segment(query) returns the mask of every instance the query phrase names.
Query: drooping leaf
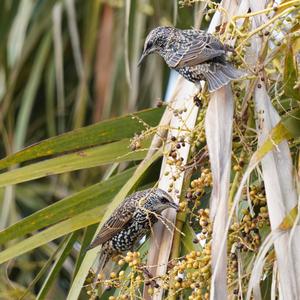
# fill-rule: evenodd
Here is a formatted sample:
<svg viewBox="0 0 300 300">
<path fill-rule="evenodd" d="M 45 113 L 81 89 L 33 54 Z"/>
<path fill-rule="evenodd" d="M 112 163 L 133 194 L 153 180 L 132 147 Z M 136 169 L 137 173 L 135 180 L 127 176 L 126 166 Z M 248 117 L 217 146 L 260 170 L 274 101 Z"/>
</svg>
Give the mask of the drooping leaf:
<svg viewBox="0 0 300 300">
<path fill-rule="evenodd" d="M 36 233 L 32 236 L 27 238 L 0 252 L 0 264 L 13 258 L 21 255 L 45 244 L 69 233 L 85 227 L 98 222 L 104 214 L 105 212 L 106 205 L 102 205 L 77 215 L 71 218 L 56 224 L 40 232 Z"/>
<path fill-rule="evenodd" d="M 120 141 L 79 151 L 43 161 L 0 174 L 0 187 L 27 181 L 51 175 L 64 173 L 76 170 L 85 169 L 102 165 L 106 165 L 115 162 L 129 161 L 136 160 L 141 160 L 146 154 L 148 148 L 142 148 L 136 151 L 132 151 L 129 147 L 130 143 L 130 139 L 125 139 Z M 146 147 L 150 144 L 146 140 L 144 146 Z"/>
<path fill-rule="evenodd" d="M 53 262 L 53 261 L 67 242 L 71 239 L 73 242 L 73 244 L 76 240 L 79 232 L 75 232 L 69 237 L 66 236 L 59 244 L 55 250 L 51 255 L 43 266 L 35 277 L 33 281 L 32 280 L 29 286 L 28 286 L 26 290 L 23 294 L 19 299 L 20 300 L 26 299 L 28 294 L 29 293 L 31 289 L 33 289 L 36 284 L 41 278 L 41 277 L 45 275 L 48 270 L 51 266 Z"/>
<path fill-rule="evenodd" d="M 72 276 L 72 278 L 71 283 L 75 277 L 82 262 L 86 253 L 86 250 L 85 250 L 92 241 L 94 235 L 96 230 L 97 230 L 98 224 L 94 224 L 85 228 L 81 242 L 81 247 L 77 257 L 74 270 Z"/>
<path fill-rule="evenodd" d="M 150 240 L 150 246 L 148 256 L 148 264 L 153 267 L 148 270 L 155 276 L 159 276 L 165 274 L 167 270 L 167 266 L 171 251 L 174 234 L 174 229 L 176 218 L 176 212 L 172 210 L 162 212 L 162 216 L 168 220 L 170 225 L 168 227 L 161 223 L 156 224 L 153 228 L 153 234 Z M 171 115 L 171 118 L 165 118 L 170 124 L 171 128 L 168 133 L 168 137 L 177 136 L 183 126 L 192 129 L 195 127 L 199 109 L 193 103 L 191 98 L 197 91 L 196 86 L 182 78 L 180 78 L 175 86 L 171 101 L 174 108 L 186 107 L 186 111 L 180 117 L 176 117 L 176 115 Z M 168 164 L 165 156 L 161 168 L 161 177 L 158 184 L 158 187 L 166 191 L 168 190 L 173 174 L 177 174 L 178 170 L 176 166 Z M 180 172 L 178 177 L 175 182 L 171 192 L 169 192 L 176 202 L 178 199 L 175 190 L 181 195 L 185 173 L 186 172 Z M 189 155 L 190 145 L 187 143 L 185 147 L 178 149 L 178 155 L 181 159 L 183 164 L 186 163 Z M 151 298 L 156 300 L 161 299 L 163 292 L 160 290 Z M 147 288 L 144 289 L 143 299 L 149 299 L 150 295 L 148 295 Z"/>
<path fill-rule="evenodd" d="M 275 150 L 268 152 L 261 161 L 262 173 L 266 195 L 266 199 L 271 227 L 276 229 L 287 212 L 297 204 L 297 196 L 293 178 L 291 153 L 287 141 L 285 140 L 277 146 Z M 279 282 L 282 294 L 286 297 L 292 299 L 296 297 L 300 290 L 300 285 L 294 280 L 299 277 L 300 267 L 299 261 L 297 264 L 296 252 L 299 252 L 299 246 L 294 242 L 292 243 L 293 255 L 286 256 L 286 246 L 289 240 L 289 234 L 286 233 L 282 236 L 274 241 L 274 247 L 278 264 Z M 255 88 L 253 96 L 255 110 L 257 117 L 256 124 L 258 139 L 258 148 L 262 145 L 268 137 L 271 131 L 281 120 L 280 116 L 273 106 L 270 97 L 267 92 L 266 86 L 263 81 L 259 81 L 259 84 Z M 258 37 L 251 39 L 252 61 L 256 61 L 261 58 L 261 53 L 266 49 L 263 38 Z M 250 1 L 249 4 L 252 12 L 258 12 L 267 5 L 267 1 Z M 254 298 L 261 299 L 260 282 L 260 275 L 254 280 L 253 289 Z M 262 14 L 252 25 L 253 30 L 259 28 L 260 23 L 270 21 L 269 16 Z M 262 270 L 262 264 L 258 263 L 258 269 Z M 284 81 L 283 85 L 288 85 Z"/>
<path fill-rule="evenodd" d="M 251 163 L 253 164 L 257 162 L 258 162 L 275 147 L 285 140 L 291 138 L 291 135 L 287 129 L 283 124 L 283 123 L 279 122 L 272 130 L 269 137 L 262 143 L 257 151 L 256 151 L 251 159 Z"/>
<path fill-rule="evenodd" d="M 296 219 L 298 215 L 298 205 L 297 205 L 287 214 L 279 226 L 279 229 L 284 230 L 288 230 L 292 228 Z"/>
<path fill-rule="evenodd" d="M 6 157 L 0 160 L 0 169 L 6 168 L 15 164 L 38 158 L 45 157 L 70 151 L 74 151 L 85 148 L 112 142 L 122 139 L 133 137 L 135 133 L 138 133 L 145 129 L 143 122 L 150 126 L 156 126 L 161 118 L 164 108 L 147 109 L 140 112 L 117 118 L 101 122 L 96 124 L 81 128 L 75 130 L 43 141 L 28 147 L 16 153 Z M 139 123 L 139 120 L 144 121 Z"/>
<path fill-rule="evenodd" d="M 44 299 L 51 288 L 57 277 L 62 268 L 63 264 L 70 253 L 73 247 L 73 246 L 77 239 L 78 235 L 78 231 L 70 235 L 57 256 L 57 257 L 53 265 L 44 282 L 38 294 L 36 299 L 39 300 Z"/>
<path fill-rule="evenodd" d="M 207 143 L 211 165 L 213 180 L 213 187 L 210 202 L 210 217 L 213 223 L 212 244 L 212 286 L 211 291 L 212 295 L 212 299 L 218 299 L 227 298 L 227 284 L 226 277 L 227 259 L 226 254 L 227 252 L 226 225 L 228 218 L 228 199 L 230 183 L 231 162 L 232 142 L 233 112 L 233 98 L 230 86 L 225 86 L 212 94 L 210 102 L 207 111 L 205 121 L 205 127 Z"/>
</svg>

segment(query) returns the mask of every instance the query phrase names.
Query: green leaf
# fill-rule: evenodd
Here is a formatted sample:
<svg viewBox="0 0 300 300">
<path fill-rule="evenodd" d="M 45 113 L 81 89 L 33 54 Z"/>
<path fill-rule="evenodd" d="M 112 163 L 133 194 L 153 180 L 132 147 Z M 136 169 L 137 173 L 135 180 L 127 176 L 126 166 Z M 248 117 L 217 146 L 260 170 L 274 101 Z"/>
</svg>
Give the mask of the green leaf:
<svg viewBox="0 0 300 300">
<path fill-rule="evenodd" d="M 59 222 L 65 219 L 70 218 L 78 214 L 89 210 L 98 206 L 107 204 L 115 195 L 133 173 L 136 168 L 132 168 L 97 184 L 91 186 L 82 190 L 79 192 L 65 198 L 23 219 L 0 232 L 0 244 L 3 244 L 13 239 L 18 238 L 34 231 L 41 229 Z"/>
<path fill-rule="evenodd" d="M 158 123 L 164 111 L 164 108 L 157 108 L 153 109 L 150 109 L 118 118 L 105 121 L 89 126 L 77 129 L 73 131 L 48 139 L 26 148 L 18 152 L 0 160 L 0 170 L 19 163 L 34 159 L 76 150 L 112 142 L 122 139 L 129 138 L 145 129 L 145 125 L 141 122 L 138 121 L 141 120 L 150 126 L 156 126 Z"/>
<path fill-rule="evenodd" d="M 270 151 L 277 145 L 278 145 L 283 141 L 292 137 L 290 133 L 287 128 L 286 128 L 282 122 L 279 122 L 272 130 L 269 137 L 260 147 L 253 155 L 251 159 L 251 163 L 254 164 L 259 161 Z"/>
<path fill-rule="evenodd" d="M 69 237 L 64 246 L 61 250 L 47 277 L 42 286 L 36 299 L 38 300 L 41 299 L 45 299 L 46 296 L 53 284 L 62 267 L 64 262 L 70 253 L 73 247 L 73 246 L 77 239 L 79 231 L 75 232 Z"/>
<path fill-rule="evenodd" d="M 287 129 L 293 138 L 295 139 L 300 137 L 300 109 L 298 108 L 293 110 L 288 113 L 283 117 L 282 121 L 284 125 Z"/>
<path fill-rule="evenodd" d="M 5 116 L 7 112 L 8 105 L 13 102 L 13 98 L 16 88 L 18 82 L 19 84 L 21 80 L 17 80 L 21 77 L 20 75 L 25 68 L 24 66 L 27 61 L 32 60 L 35 55 L 35 51 L 37 47 L 41 40 L 41 36 L 45 34 L 45 30 L 50 27 L 51 21 L 51 17 L 48 13 L 42 16 L 40 15 L 32 20 L 27 32 L 26 41 L 23 46 L 20 59 L 16 63 L 9 74 L 7 81 L 7 89 L 3 101 L 2 100 L 3 105 L 1 113 Z M 36 6 L 44 7 L 44 11 L 50 12 L 52 4 L 51 5 L 52 0 L 50 1 L 39 2 Z M 3 12 L 6 18 L 11 16 L 7 12 L 7 10 L 3 8 Z M 0 30 L 4 33 L 5 26 L 0 25 Z M 2 35 L 0 31 L 0 37 L 1 42 L 6 41 L 4 36 L 2 40 Z M 2 44 L 1 49 L 7 50 L 6 44 Z M 0 125 L 0 131 L 2 131 L 2 122 Z M 1 56 L 1 51 L 0 49 L 0 60 L 2 63 Z M 1 21 L 5 19 L 0 15 Z M 19 3 L 19 1 L 12 1 L 15 3 Z M 26 84 L 26 79 L 24 76 L 24 81 Z M 11 21 L 15 21 L 14 17 Z M 9 6 L 14 6 L 14 3 Z"/>
<path fill-rule="evenodd" d="M 296 219 L 298 215 L 298 205 L 297 205 L 292 209 L 291 209 L 287 215 L 285 217 L 279 226 L 279 229 L 284 230 L 288 230 L 292 228 Z"/>
<path fill-rule="evenodd" d="M 18 115 L 16 127 L 15 132 L 14 146 L 17 151 L 22 148 L 25 141 L 27 128 L 28 128 L 29 121 L 34 101 L 39 86 L 44 65 L 49 52 L 50 47 L 51 43 L 51 34 L 48 34 L 43 40 L 40 47 L 32 70 L 22 98 L 20 110 Z"/>
<path fill-rule="evenodd" d="M 85 118 L 88 100 L 88 84 L 87 80 L 89 77 L 92 69 L 93 63 L 93 59 L 97 38 L 99 17 L 99 13 L 101 6 L 102 1 L 87 1 L 83 12 L 84 14 L 84 23 L 83 25 L 84 29 L 82 37 L 83 55 L 83 64 L 84 74 L 81 75 L 77 96 L 78 94 L 75 104 L 75 109 L 73 117 L 73 122 L 74 128 L 81 127 L 83 123 Z"/>
<path fill-rule="evenodd" d="M 0 264 L 11 259 L 43 245 L 51 241 L 67 234 L 95 223 L 99 222 L 105 211 L 105 205 L 103 205 L 77 215 L 69 219 L 56 224 L 49 228 L 37 233 L 6 249 L 0 253 Z"/>
<path fill-rule="evenodd" d="M 202 251 L 202 248 L 200 244 L 198 242 L 197 244 L 193 243 L 193 241 L 196 237 L 196 235 L 194 231 L 190 225 L 186 223 L 185 222 L 183 229 L 184 236 L 182 238 L 182 242 L 186 252 L 188 253 L 192 251 Z"/>
<path fill-rule="evenodd" d="M 284 75 L 284 80 L 283 84 L 284 90 L 286 96 L 297 100 L 300 100 L 300 94 L 299 89 L 294 89 L 297 79 L 297 68 L 295 60 L 295 56 L 293 52 L 293 49 L 291 39 L 288 39 L 287 43 L 285 60 Z"/>
<path fill-rule="evenodd" d="M 81 242 L 81 245 L 79 253 L 78 253 L 74 269 L 72 276 L 72 279 L 75 277 L 82 262 L 86 253 L 86 249 L 90 244 L 91 243 L 98 226 L 98 224 L 94 224 L 85 228 Z M 72 283 L 73 280 L 71 280 Z"/>
<path fill-rule="evenodd" d="M 300 135 L 300 109 L 296 109 L 291 112 L 283 118 L 283 120 L 276 125 L 271 131 L 269 136 L 266 140 L 260 147 L 253 155 L 251 160 L 254 164 L 259 161 L 270 151 L 277 145 L 279 145 L 282 141 L 287 140 L 293 138 L 298 138 Z"/>
<path fill-rule="evenodd" d="M 99 166 L 117 162 L 139 160 L 143 159 L 148 149 L 143 148 L 136 151 L 132 151 L 129 149 L 130 141 L 128 138 L 120 141 L 84 150 L 79 151 L 75 153 L 68 154 L 55 158 L 36 163 L 1 174 L 0 175 L 0 187 L 10 185 L 35 179 L 51 175 Z M 145 144 L 145 146 L 149 145 L 148 140 Z"/>
<path fill-rule="evenodd" d="M 67 235 L 60 243 L 57 247 L 56 249 L 51 255 L 35 277 L 33 281 L 31 281 L 31 282 L 27 288 L 24 293 L 18 300 L 22 300 L 27 298 L 24 298 L 27 296 L 31 289 L 35 288 L 34 287 L 37 283 L 45 274 L 49 268 L 50 268 L 53 261 L 61 249 L 68 239 Z M 75 242 L 79 232 L 76 232 L 71 235 L 74 237 L 76 237 L 74 241 Z"/>
</svg>

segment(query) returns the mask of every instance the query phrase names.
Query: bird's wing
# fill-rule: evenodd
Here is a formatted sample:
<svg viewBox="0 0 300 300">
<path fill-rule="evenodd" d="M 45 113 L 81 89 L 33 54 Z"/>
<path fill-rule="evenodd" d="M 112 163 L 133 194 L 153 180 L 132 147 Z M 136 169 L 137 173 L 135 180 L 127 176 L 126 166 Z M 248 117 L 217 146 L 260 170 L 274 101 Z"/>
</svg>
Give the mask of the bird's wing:
<svg viewBox="0 0 300 300">
<path fill-rule="evenodd" d="M 117 208 L 114 212 L 104 224 L 95 239 L 88 248 L 88 250 L 93 248 L 101 244 L 103 244 L 109 240 L 123 229 L 126 224 L 131 220 L 134 213 L 137 202 L 137 200 L 143 197 L 143 190 L 134 194 L 126 198 Z"/>
<path fill-rule="evenodd" d="M 173 68 L 180 68 L 188 66 L 194 66 L 202 63 L 224 54 L 225 54 L 225 49 L 223 44 L 216 38 L 212 35 L 201 31 L 193 31 L 193 34 L 187 34 L 185 45 L 181 45 L 174 51 L 174 55 L 168 58 L 167 64 Z M 183 30 L 182 34 L 185 34 Z"/>
</svg>

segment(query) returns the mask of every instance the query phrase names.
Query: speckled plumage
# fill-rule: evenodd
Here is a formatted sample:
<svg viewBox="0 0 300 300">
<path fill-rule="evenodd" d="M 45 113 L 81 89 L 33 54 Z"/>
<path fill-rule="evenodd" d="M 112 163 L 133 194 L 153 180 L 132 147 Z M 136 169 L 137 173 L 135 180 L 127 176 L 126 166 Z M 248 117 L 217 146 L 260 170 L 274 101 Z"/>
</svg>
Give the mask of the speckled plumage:
<svg viewBox="0 0 300 300">
<path fill-rule="evenodd" d="M 102 245 L 100 256 L 100 262 L 99 269 L 103 269 L 108 260 L 115 255 L 122 254 L 134 250 L 144 235 L 145 236 L 149 232 L 152 225 L 158 221 L 156 215 L 160 215 L 162 211 L 168 208 L 173 208 L 177 209 L 178 207 L 168 193 L 160 189 L 149 189 L 147 190 L 137 192 L 129 196 L 121 203 L 102 227 L 99 233 L 87 250 L 91 249 L 99 245 Z"/>
<path fill-rule="evenodd" d="M 196 84 L 201 80 L 206 80 L 208 84 L 208 88 L 210 92 L 214 91 L 227 84 L 232 80 L 245 75 L 245 72 L 235 69 L 230 63 L 226 61 L 226 51 L 232 51 L 232 49 L 224 45 L 214 36 L 204 31 L 192 29 L 186 30 L 182 30 L 171 27 L 157 27 L 150 32 L 146 38 L 143 53 L 139 63 L 149 54 L 155 52 L 162 56 L 169 67 L 177 71 L 188 80 Z"/>
</svg>

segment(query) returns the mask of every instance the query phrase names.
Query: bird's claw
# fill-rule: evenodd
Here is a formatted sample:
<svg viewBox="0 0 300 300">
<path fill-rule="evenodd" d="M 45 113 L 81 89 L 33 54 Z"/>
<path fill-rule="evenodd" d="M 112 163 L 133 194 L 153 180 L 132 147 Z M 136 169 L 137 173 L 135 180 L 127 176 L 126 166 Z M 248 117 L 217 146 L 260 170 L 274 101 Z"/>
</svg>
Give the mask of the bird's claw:
<svg viewBox="0 0 300 300">
<path fill-rule="evenodd" d="M 155 279 L 153 279 L 154 276 L 153 275 L 146 266 L 147 265 L 141 265 L 139 269 L 144 273 L 146 281 L 145 279 L 145 285 L 151 285 L 151 287 L 158 288 L 159 286 L 159 285 Z"/>
</svg>

